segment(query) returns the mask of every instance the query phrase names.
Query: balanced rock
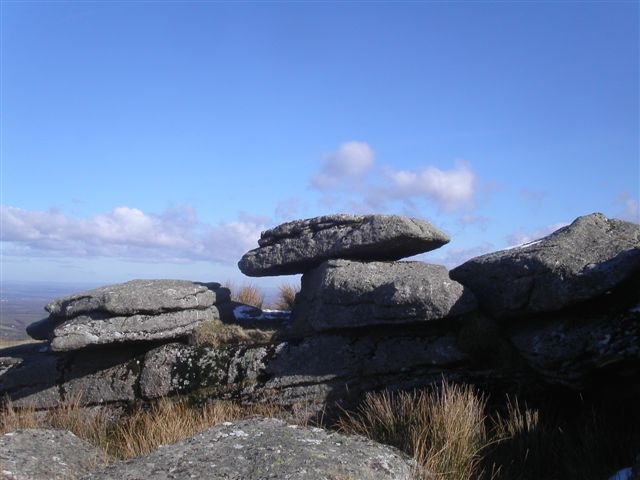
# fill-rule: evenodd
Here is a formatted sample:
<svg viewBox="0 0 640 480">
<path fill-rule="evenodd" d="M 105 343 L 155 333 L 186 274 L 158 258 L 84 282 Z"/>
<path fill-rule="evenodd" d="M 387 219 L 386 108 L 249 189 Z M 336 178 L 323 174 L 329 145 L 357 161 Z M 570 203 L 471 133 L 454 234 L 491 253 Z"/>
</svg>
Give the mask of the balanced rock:
<svg viewBox="0 0 640 480">
<path fill-rule="evenodd" d="M 243 256 L 238 265 L 243 273 L 250 276 L 284 275 L 304 273 L 328 259 L 346 259 L 380 261 L 395 260 L 436 249 L 450 241 L 448 236 L 425 221 L 396 215 L 356 215 L 338 214 L 285 223 L 262 233 L 258 242 L 259 248 L 249 251 Z"/>
<path fill-rule="evenodd" d="M 625 281 L 640 269 L 640 225 L 610 218 L 598 213 L 577 218 L 572 224 L 539 240 L 525 245 L 480 256 L 472 259 L 451 271 L 451 277 L 471 289 L 478 299 L 481 308 L 491 315 L 500 318 L 557 310 L 601 295 Z"/>
<path fill-rule="evenodd" d="M 376 325 L 417 323 L 462 315 L 476 309 L 476 300 L 471 291 L 455 281 L 451 280 L 446 267 L 419 262 L 361 262 L 345 260 L 329 260 L 303 276 L 301 292 L 297 296 L 292 320 L 299 325 L 308 325 L 315 331 L 323 331 Z"/>
<path fill-rule="evenodd" d="M 296 480 L 350 479 L 375 480 L 391 479 L 395 480 L 410 479 L 416 463 L 398 450 L 360 437 L 328 432 L 322 429 L 289 425 L 280 420 L 264 418 L 253 418 L 213 427 L 179 443 L 162 447 L 148 455 L 113 465 L 84 478 L 98 480 L 129 480 L 145 478 L 161 479 L 196 478 L 239 480 L 285 479 Z"/>
<path fill-rule="evenodd" d="M 134 341 L 154 341 L 186 336 L 203 321 L 219 319 L 218 305 L 228 303 L 230 299 L 230 291 L 216 283 L 204 284 L 181 280 L 135 280 L 126 283 L 108 286 L 58 299 L 48 304 L 45 308 L 50 314 L 48 318 L 34 323 L 27 327 L 27 333 L 34 338 L 51 340 L 51 349 L 59 351 L 79 349 L 91 345 L 101 345 Z"/>
<path fill-rule="evenodd" d="M 68 431 L 52 429 L 25 429 L 7 433 L 0 437 L 0 472 L 3 478 L 14 480 L 70 480 L 80 478 L 101 466 L 106 460 L 105 455 L 89 444 Z"/>
</svg>

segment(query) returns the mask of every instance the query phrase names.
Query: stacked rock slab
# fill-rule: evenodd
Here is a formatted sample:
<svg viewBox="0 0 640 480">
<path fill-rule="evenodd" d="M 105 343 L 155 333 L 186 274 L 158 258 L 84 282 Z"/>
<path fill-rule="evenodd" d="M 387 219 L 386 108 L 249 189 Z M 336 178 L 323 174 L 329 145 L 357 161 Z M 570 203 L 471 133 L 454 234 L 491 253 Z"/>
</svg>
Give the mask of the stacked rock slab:
<svg viewBox="0 0 640 480">
<path fill-rule="evenodd" d="M 316 332 L 339 329 L 389 324 L 405 324 L 458 316 L 475 309 L 475 301 L 472 294 L 461 285 L 451 280 L 445 268 L 420 262 L 397 262 L 396 260 L 435 249 L 449 242 L 448 236 L 425 221 L 394 215 L 331 215 L 286 223 L 262 233 L 258 248 L 245 254 L 239 263 L 240 271 L 251 276 L 303 273 L 302 288 L 298 296 L 293 314 L 295 323 L 304 329 L 309 327 Z"/>
<path fill-rule="evenodd" d="M 34 339 L 51 339 L 51 348 L 55 351 L 77 350 L 92 345 L 103 345 L 132 342 L 166 340 L 187 336 L 203 321 L 220 319 L 217 305 L 230 301 L 229 291 L 216 283 L 204 284 L 180 280 L 134 280 L 122 284 L 112 285 L 58 299 L 48 304 L 45 309 L 50 313 L 49 317 L 28 327 L 27 331 Z"/>
<path fill-rule="evenodd" d="M 247 252 L 237 265 L 245 275 L 254 276 L 287 275 L 307 272 L 329 259 L 344 259 L 370 261 L 383 261 L 396 260 L 436 249 L 450 241 L 448 236 L 428 223 L 417 219 L 394 215 L 358 215 L 337 214 L 290 222 L 278 226 L 262 233 L 258 242 L 259 248 Z"/>
</svg>

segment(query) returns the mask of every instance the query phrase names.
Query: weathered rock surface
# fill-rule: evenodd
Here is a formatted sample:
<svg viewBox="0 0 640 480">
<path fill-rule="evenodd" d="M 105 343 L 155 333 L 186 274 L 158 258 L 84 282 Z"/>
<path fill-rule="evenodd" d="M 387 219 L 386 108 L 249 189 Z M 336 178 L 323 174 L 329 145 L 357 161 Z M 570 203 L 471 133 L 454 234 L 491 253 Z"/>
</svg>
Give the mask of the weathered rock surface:
<svg viewBox="0 0 640 480">
<path fill-rule="evenodd" d="M 82 315 L 65 321 L 54 329 L 51 347 L 54 351 L 61 351 L 76 350 L 92 345 L 101 345 L 137 341 L 153 341 L 183 337 L 189 334 L 202 322 L 216 320 L 220 318 L 217 307 L 213 306 L 206 309 L 193 309 L 150 315 L 139 314 L 130 316 L 106 317 L 100 314 Z"/>
<path fill-rule="evenodd" d="M 221 289 L 220 284 L 214 283 L 205 284 L 182 280 L 134 280 L 124 283 L 107 286 L 61 298 L 49 303 L 45 308 L 50 314 L 58 317 L 71 318 L 84 314 L 95 312 L 103 312 L 110 316 L 128 316 L 138 314 L 156 314 L 191 309 L 206 309 L 217 303 L 229 300 L 229 289 Z"/>
<path fill-rule="evenodd" d="M 317 217 L 305 220 L 289 222 L 263 232 L 259 241 L 259 247 L 245 254 L 238 264 L 241 271 L 250 276 L 282 275 L 304 273 L 326 260 L 340 258 L 344 259 L 382 261 L 399 259 L 438 248 L 450 241 L 448 236 L 425 221 L 407 217 L 392 215 L 366 215 L 362 216 L 341 214 Z"/>
<path fill-rule="evenodd" d="M 95 470 L 102 467 L 106 460 L 104 454 L 69 431 L 50 429 L 25 429 L 8 433 L 0 437 L 0 472 L 3 478 L 9 480 L 67 480 L 78 479 Z"/>
<path fill-rule="evenodd" d="M 612 380 L 614 376 L 620 377 L 637 375 L 640 370 L 640 309 L 613 314 L 581 312 L 559 314 L 555 317 L 535 318 L 514 325 L 506 331 L 506 335 L 528 365 L 538 373 L 546 383 L 560 385 L 575 389 L 584 389 L 599 381 L 605 376 Z M 628 394 L 633 393 L 634 387 L 631 383 L 628 387 Z M 640 389 L 635 386 L 636 394 L 640 394 Z"/>
<path fill-rule="evenodd" d="M 197 283 L 180 280 L 135 280 L 126 283 L 108 286 L 58 299 L 44 307 L 50 312 L 50 317 L 27 326 L 27 331 L 34 339 L 49 340 L 54 351 L 65 351 L 79 349 L 93 345 L 105 345 L 115 343 L 153 341 L 178 338 L 188 335 L 203 321 L 218 320 L 220 316 L 218 306 L 230 303 L 230 291 L 216 283 Z"/>
<path fill-rule="evenodd" d="M 623 282 L 640 269 L 640 225 L 616 219 L 608 219 L 602 214 L 596 213 L 578 218 L 571 224 L 537 241 L 522 246 L 485 255 L 472 259 L 451 271 L 451 277 L 471 289 L 476 296 L 482 309 L 491 316 L 503 318 L 535 313 L 554 311 L 593 298 L 610 290 Z"/>
<path fill-rule="evenodd" d="M 320 429 L 288 425 L 280 420 L 255 418 L 226 424 L 212 428 L 176 444 L 162 447 L 149 455 L 110 466 L 84 478 L 98 480 L 169 479 L 202 478 L 234 480 L 291 479 L 310 480 L 343 479 L 375 480 L 390 479 L 397 480 L 410 479 L 415 467 L 414 462 L 396 449 L 373 442 L 362 437 L 341 435 Z"/>
<path fill-rule="evenodd" d="M 51 408 L 68 403 L 77 403 L 83 405 L 95 405 L 118 402 L 130 402 L 138 398 L 138 383 L 145 351 L 140 346 L 106 350 L 68 352 L 63 354 L 55 354 L 41 344 L 28 344 L 0 350 L 0 397 L 8 396 L 16 407 L 32 406 L 37 409 Z"/>
<path fill-rule="evenodd" d="M 293 314 L 293 322 L 310 325 L 314 331 L 320 331 L 389 324 L 403 324 L 436 320 L 457 316 L 473 311 L 476 307 L 476 300 L 470 290 L 450 279 L 446 267 L 418 262 L 360 262 L 344 260 L 330 260 L 303 276 L 301 292 L 297 296 Z"/>
</svg>

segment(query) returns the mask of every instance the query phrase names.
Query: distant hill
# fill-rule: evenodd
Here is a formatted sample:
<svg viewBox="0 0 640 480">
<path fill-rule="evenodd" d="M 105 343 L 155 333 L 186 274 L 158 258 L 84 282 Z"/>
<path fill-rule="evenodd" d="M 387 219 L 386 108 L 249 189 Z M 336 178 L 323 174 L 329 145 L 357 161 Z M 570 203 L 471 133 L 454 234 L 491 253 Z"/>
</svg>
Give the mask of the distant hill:
<svg viewBox="0 0 640 480">
<path fill-rule="evenodd" d="M 47 303 L 58 297 L 94 288 L 99 285 L 93 284 L 83 284 L 31 282 L 1 282 L 0 287 L 0 339 L 19 339 L 28 338 L 24 328 L 32 322 L 47 317 L 47 312 L 43 309 Z"/>
</svg>

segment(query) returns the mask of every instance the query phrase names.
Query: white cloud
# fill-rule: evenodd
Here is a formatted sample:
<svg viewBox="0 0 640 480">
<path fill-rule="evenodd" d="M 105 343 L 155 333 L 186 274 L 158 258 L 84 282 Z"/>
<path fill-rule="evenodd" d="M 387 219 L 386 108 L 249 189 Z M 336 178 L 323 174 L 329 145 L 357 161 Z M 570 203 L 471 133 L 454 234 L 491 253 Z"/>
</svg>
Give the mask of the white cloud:
<svg viewBox="0 0 640 480">
<path fill-rule="evenodd" d="M 632 197 L 632 196 L 625 192 L 618 196 L 618 203 L 622 204 L 623 210 L 617 215 L 621 218 L 633 222 L 640 223 L 640 204 L 637 198 Z"/>
<path fill-rule="evenodd" d="M 468 164 L 459 161 L 452 170 L 442 170 L 436 167 L 428 166 L 418 171 L 401 170 L 397 171 L 388 168 L 386 174 L 391 183 L 391 188 L 390 192 L 393 197 L 409 201 L 415 198 L 424 198 L 435 202 L 441 210 L 449 212 L 464 207 L 473 208 L 477 185 L 477 177 Z"/>
<path fill-rule="evenodd" d="M 320 172 L 312 176 L 310 180 L 312 186 L 318 189 L 323 190 L 338 188 L 351 181 L 360 179 L 373 167 L 375 159 L 375 152 L 369 145 L 363 142 L 354 141 L 350 141 L 341 144 L 336 152 L 331 153 L 324 158 Z"/>
<path fill-rule="evenodd" d="M 527 232 L 519 230 L 507 236 L 506 240 L 509 247 L 517 246 L 532 242 L 548 235 L 569 224 L 565 222 L 560 222 L 536 230 L 531 232 Z"/>
<path fill-rule="evenodd" d="M 422 258 L 426 261 L 441 264 L 451 269 L 465 262 L 470 259 L 490 252 L 494 250 L 494 244 L 486 241 L 475 246 L 467 248 L 453 248 L 450 246 L 446 246 L 439 250 L 433 251 L 422 255 Z"/>
<path fill-rule="evenodd" d="M 187 206 L 169 209 L 160 215 L 147 213 L 135 208 L 121 206 L 108 213 L 85 218 L 75 218 L 54 210 L 48 211 L 27 210 L 8 206 L 0 206 L 1 223 L 0 240 L 9 244 L 3 251 L 4 255 L 72 257 L 113 257 L 145 262 L 166 261 L 180 262 L 202 260 L 224 263 L 235 263 L 247 250 L 256 246 L 260 233 L 270 223 L 268 219 L 251 217 L 242 213 L 237 220 L 212 226 L 199 223 L 194 208 Z"/>
</svg>

